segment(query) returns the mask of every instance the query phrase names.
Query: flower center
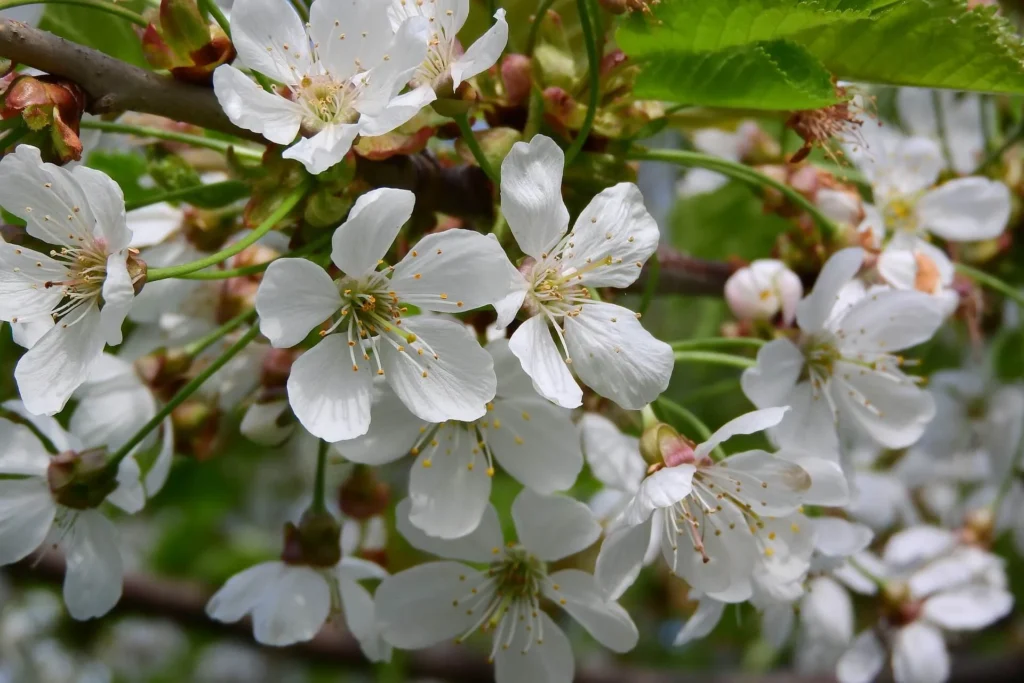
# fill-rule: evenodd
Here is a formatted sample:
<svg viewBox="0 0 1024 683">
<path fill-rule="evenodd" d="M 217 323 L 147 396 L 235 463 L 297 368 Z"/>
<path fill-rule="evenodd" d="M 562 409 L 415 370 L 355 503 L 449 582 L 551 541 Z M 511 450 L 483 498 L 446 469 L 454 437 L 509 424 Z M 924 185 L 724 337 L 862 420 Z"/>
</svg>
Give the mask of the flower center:
<svg viewBox="0 0 1024 683">
<path fill-rule="evenodd" d="M 894 231 L 899 231 L 913 233 L 917 232 L 917 222 L 914 210 L 917 202 L 918 196 L 899 195 L 889 199 L 885 204 L 883 211 L 885 225 Z"/>
<path fill-rule="evenodd" d="M 835 364 L 842 356 L 837 346 L 834 336 L 829 333 L 819 333 L 811 337 L 805 344 L 803 350 L 806 362 L 801 380 L 809 380 L 817 389 L 834 374 Z"/>
<path fill-rule="evenodd" d="M 511 433 L 514 443 L 519 446 L 525 445 L 526 439 L 512 425 L 508 425 L 497 418 L 491 419 L 489 415 L 472 422 L 449 421 L 432 427 L 421 427 L 419 437 L 410 451 L 411 455 L 416 456 L 425 451 L 426 456 L 422 463 L 423 468 L 431 468 L 436 457 L 446 457 L 462 452 L 458 448 L 462 439 L 469 439 L 472 443 L 469 457 L 465 463 L 466 468 L 472 472 L 478 465 L 485 466 L 487 475 L 493 477 L 495 473 L 493 448 L 490 443 L 489 434 L 497 430 L 506 430 Z M 526 411 L 522 411 L 522 419 L 529 422 L 530 414 Z M 493 401 L 486 404 L 489 413 L 494 410 L 495 405 Z"/>
<path fill-rule="evenodd" d="M 51 312 L 55 320 L 68 315 L 81 305 L 100 301 L 104 281 L 106 276 L 107 258 L 104 240 L 87 240 L 74 247 L 64 246 L 59 250 L 50 250 L 50 257 L 62 264 L 66 270 L 66 277 L 62 280 L 48 280 L 42 283 L 44 289 L 60 288 L 64 298 L 59 306 Z"/>
<path fill-rule="evenodd" d="M 360 88 L 352 81 L 338 81 L 329 75 L 304 76 L 296 90 L 296 100 L 303 105 L 304 113 L 302 124 L 303 128 L 313 133 L 318 132 L 331 123 L 352 123 L 359 117 L 352 105 Z"/>
</svg>

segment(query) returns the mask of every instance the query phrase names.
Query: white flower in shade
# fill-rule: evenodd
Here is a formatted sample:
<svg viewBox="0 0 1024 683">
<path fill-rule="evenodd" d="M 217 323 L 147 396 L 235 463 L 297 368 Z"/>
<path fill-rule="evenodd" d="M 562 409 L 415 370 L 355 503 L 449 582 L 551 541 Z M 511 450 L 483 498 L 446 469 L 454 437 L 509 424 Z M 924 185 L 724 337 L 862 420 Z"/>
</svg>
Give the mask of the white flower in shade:
<svg viewBox="0 0 1024 683">
<path fill-rule="evenodd" d="M 812 484 L 811 476 L 800 466 L 764 451 L 755 450 L 736 454 L 717 463 L 709 456 L 718 445 L 735 435 L 756 433 L 778 424 L 786 411 L 785 407 L 751 412 L 727 423 L 701 444 L 695 445 L 680 437 L 660 439 L 664 466 L 653 466 L 623 513 L 624 527 L 615 531 L 604 541 L 597 561 L 596 576 L 609 595 L 618 595 L 636 579 L 654 529 L 654 518 L 661 518 L 660 546 L 668 566 L 697 590 L 722 601 L 737 602 L 749 599 L 752 593 L 751 576 L 759 562 L 770 570 L 791 560 L 790 548 L 801 544 L 800 534 L 810 535 L 797 524 L 779 524 L 777 519 L 792 514 L 799 508 Z"/>
<path fill-rule="evenodd" d="M 865 631 L 857 636 L 837 664 L 836 674 L 841 683 L 868 683 L 876 678 L 884 666 L 887 648 L 891 653 L 893 676 L 897 683 L 941 683 L 949 677 L 950 663 L 943 633 L 981 630 L 1010 613 L 1014 600 L 1008 589 L 1003 559 L 975 547 L 959 544 L 957 533 L 936 527 L 918 526 L 903 530 L 889 539 L 884 552 L 885 571 L 880 578 L 885 582 L 886 601 L 892 605 L 879 627 Z"/>
<path fill-rule="evenodd" d="M 591 546 L 600 534 L 600 528 L 584 504 L 562 496 L 542 496 L 525 488 L 514 501 L 511 509 L 519 542 L 505 544 L 494 506 L 488 507 L 479 526 L 470 535 L 450 541 L 427 536 L 408 522 L 409 501 L 402 501 L 397 508 L 398 529 L 414 547 L 455 561 L 428 562 L 384 579 L 376 593 L 377 614 L 384 639 L 402 649 L 419 649 L 454 638 L 461 643 L 479 630 L 491 635 L 496 680 L 505 683 L 569 683 L 573 680 L 574 663 L 570 642 L 562 630 L 540 606 L 545 598 L 563 609 L 603 645 L 616 652 L 627 652 L 637 644 L 638 632 L 628 613 L 616 603 L 605 598 L 592 575 L 572 568 L 549 573 L 547 565 Z M 481 570 L 465 563 L 487 566 Z"/>
<path fill-rule="evenodd" d="M 700 152 L 738 163 L 748 155 L 763 133 L 755 121 L 744 121 L 733 132 L 717 128 L 704 128 L 695 131 L 692 136 L 693 146 Z M 728 176 L 705 169 L 695 168 L 687 171 L 679 183 L 677 190 L 680 196 L 684 198 L 714 192 L 727 184 L 729 180 Z"/>
<path fill-rule="evenodd" d="M 636 280 L 645 261 L 655 252 L 659 238 L 659 228 L 644 206 L 638 187 L 630 183 L 620 183 L 599 193 L 582 212 L 570 231 L 569 215 L 560 195 L 565 154 L 551 139 L 538 134 L 529 144 L 517 142 L 502 163 L 501 208 L 515 239 L 527 256 L 513 293 L 497 306 L 499 327 L 509 324 L 523 305 L 530 317 L 511 335 L 510 346 L 540 394 L 568 409 L 582 405 L 582 391 L 570 373 L 570 366 L 585 385 L 627 409 L 640 409 L 666 389 L 675 363 L 670 346 L 658 340 L 642 327 L 636 315 L 624 307 L 591 300 L 588 287 L 626 287 Z"/>
<path fill-rule="evenodd" d="M 402 226 L 413 212 L 414 196 L 410 191 L 384 188 L 361 195 L 333 237 L 332 262 L 345 274 L 336 282 L 322 267 L 304 259 L 282 258 L 269 265 L 255 298 L 262 331 L 278 349 L 298 345 L 316 327 L 330 320 L 318 343 L 294 362 L 287 383 L 289 402 L 297 418 L 310 433 L 332 443 L 364 435 L 369 427 L 374 377 L 382 375 L 408 409 L 422 420 L 439 423 L 448 420 L 473 421 L 483 416 L 496 388 L 492 358 L 460 323 L 426 316 L 404 317 L 404 304 L 413 304 L 422 310 L 449 313 L 467 311 L 499 301 L 509 290 L 508 260 L 497 241 L 468 230 L 454 229 L 424 237 L 396 266 L 376 270 Z"/>
<path fill-rule="evenodd" d="M 795 318 L 797 305 L 803 296 L 803 288 L 799 277 L 781 261 L 770 259 L 757 260 L 733 273 L 726 282 L 724 292 L 726 301 L 734 315 L 741 320 L 770 320 L 781 313 L 783 324 L 790 325 Z"/>
<path fill-rule="evenodd" d="M 368 579 L 383 579 L 388 573 L 376 563 L 353 557 L 343 557 L 335 565 L 328 567 L 274 561 L 258 564 L 232 577 L 210 600 L 206 608 L 207 614 L 214 620 L 231 623 L 251 614 L 254 638 L 264 645 L 285 646 L 310 640 L 316 635 L 333 614 L 341 614 L 348 629 L 359 642 L 364 655 L 373 662 L 390 660 L 390 647 L 381 640 L 376 625 L 374 602 L 370 592 L 357 582 Z"/>
<path fill-rule="evenodd" d="M 78 403 L 71 417 L 69 429 L 85 448 L 104 448 L 114 452 L 130 440 L 158 411 L 158 403 L 151 390 L 140 378 L 133 365 L 120 358 L 104 353 L 93 366 L 86 380 L 75 393 Z M 130 453 L 132 457 L 143 451 L 158 448 L 156 455 L 143 480 L 147 497 L 155 496 L 166 481 L 172 462 L 174 447 L 173 422 L 169 416 L 161 424 L 159 442 L 155 431 Z"/>
<path fill-rule="evenodd" d="M 498 388 L 483 417 L 472 422 L 449 421 L 439 424 L 417 419 L 388 387 L 381 385 L 372 412 L 367 436 L 334 445 L 347 460 L 373 465 L 388 463 L 411 453 L 416 459 L 409 476 L 410 522 L 429 535 L 454 539 L 475 530 L 489 501 L 495 464 L 535 491 L 546 494 L 571 488 L 583 464 L 580 444 L 569 410 L 555 405 L 538 395 L 516 357 L 509 351 L 506 339 L 492 341 L 486 348 L 493 359 Z"/>
<path fill-rule="evenodd" d="M 456 36 L 467 20 L 470 9 L 470 0 L 391 0 L 389 11 L 392 27 L 397 32 L 405 20 L 414 17 L 424 17 L 429 25 L 429 37 L 426 58 L 415 72 L 411 82 L 416 86 L 428 85 L 435 91 L 450 81 L 453 88 L 458 88 L 461 83 L 493 66 L 497 61 L 505 47 L 508 39 L 508 26 L 505 20 L 505 9 L 498 9 L 494 15 L 495 23 L 464 53 Z"/>
<path fill-rule="evenodd" d="M 597 413 L 585 413 L 579 423 L 584 456 L 591 473 L 604 487 L 587 504 L 608 532 L 621 524 L 621 512 L 636 493 L 646 474 L 647 464 L 639 451 L 639 438 L 624 433 L 609 419 Z"/>
<path fill-rule="evenodd" d="M 436 97 L 428 85 L 399 96 L 399 92 L 424 61 L 427 47 L 427 24 L 422 18 L 403 22 L 395 32 L 390 25 L 388 3 L 377 0 L 316 0 L 310 7 L 310 21 L 305 27 L 292 6 L 272 0 L 240 0 L 233 5 L 231 16 L 232 38 L 242 64 L 286 86 L 287 96 L 265 91 L 239 69 L 225 64 L 214 71 L 213 84 L 218 99 L 230 121 L 277 144 L 290 145 L 300 131 L 305 137 L 284 151 L 283 157 L 300 161 L 311 174 L 319 174 L 344 159 L 357 135 L 374 136 L 385 134 L 406 122 Z"/>
<path fill-rule="evenodd" d="M 38 149 L 23 144 L 0 161 L 0 205 L 26 222 L 29 235 L 54 246 L 48 255 L 0 241 L 0 319 L 13 323 L 37 322 L 49 328 L 20 360 L 14 373 L 21 395 L 30 413 L 51 415 L 60 411 L 99 357 L 105 344 L 116 345 L 122 342 L 121 326 L 134 299 L 133 276 L 129 274 L 128 261 L 131 232 L 126 225 L 123 196 L 117 184 L 101 172 L 81 166 L 70 171 L 42 161 Z"/>
<path fill-rule="evenodd" d="M 122 459 L 116 473 L 116 479 L 100 475 L 81 483 L 76 477 L 82 473 L 97 475 L 105 463 L 95 461 L 106 456 L 99 452 L 77 454 L 81 445 L 50 417 L 26 417 L 62 452 L 52 457 L 28 427 L 0 419 L 0 443 L 4 444 L 0 459 L 0 566 L 18 562 L 46 543 L 56 544 L 64 551 L 67 565 L 63 589 L 64 601 L 72 617 L 81 620 L 102 616 L 116 604 L 121 595 L 123 567 L 115 526 L 96 508 L 106 501 L 131 514 L 143 508 L 144 498 L 138 465 L 132 458 Z"/>
<path fill-rule="evenodd" d="M 917 292 L 892 290 L 869 292 L 854 303 L 840 302 L 840 294 L 861 268 L 864 252 L 857 247 L 839 251 L 826 262 L 811 294 L 798 305 L 797 318 L 802 334 L 797 344 L 787 339 L 775 340 L 759 350 L 756 366 L 745 371 L 742 377 L 743 392 L 759 408 L 787 405 L 792 408 L 772 434 L 781 444 L 796 444 L 808 450 L 837 447 L 836 425 L 863 432 L 882 445 L 892 448 L 906 447 L 917 440 L 934 414 L 934 402 L 928 394 L 900 369 L 903 359 L 894 353 L 930 339 L 943 321 L 942 313 L 930 297 Z"/>
<path fill-rule="evenodd" d="M 896 102 L 900 121 L 912 136 L 930 139 L 940 144 L 945 143 L 949 158 L 943 155 L 943 159 L 958 175 L 968 175 L 976 169 L 983 159 L 986 147 L 981 96 L 974 93 L 958 93 L 951 91 L 904 87 L 897 91 Z"/>
</svg>

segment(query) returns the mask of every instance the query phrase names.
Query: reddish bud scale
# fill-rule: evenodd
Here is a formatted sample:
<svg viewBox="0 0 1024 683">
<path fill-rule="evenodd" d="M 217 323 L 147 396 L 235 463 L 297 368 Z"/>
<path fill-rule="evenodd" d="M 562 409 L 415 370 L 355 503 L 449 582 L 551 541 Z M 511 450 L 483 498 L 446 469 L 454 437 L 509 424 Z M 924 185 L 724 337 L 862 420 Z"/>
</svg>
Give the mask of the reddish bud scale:
<svg viewBox="0 0 1024 683">
<path fill-rule="evenodd" d="M 386 512 L 390 499 L 390 487 L 385 483 L 377 479 L 372 469 L 365 466 L 357 466 L 352 473 L 340 487 L 338 492 L 340 508 L 345 515 L 355 520 L 366 520 Z"/>
</svg>

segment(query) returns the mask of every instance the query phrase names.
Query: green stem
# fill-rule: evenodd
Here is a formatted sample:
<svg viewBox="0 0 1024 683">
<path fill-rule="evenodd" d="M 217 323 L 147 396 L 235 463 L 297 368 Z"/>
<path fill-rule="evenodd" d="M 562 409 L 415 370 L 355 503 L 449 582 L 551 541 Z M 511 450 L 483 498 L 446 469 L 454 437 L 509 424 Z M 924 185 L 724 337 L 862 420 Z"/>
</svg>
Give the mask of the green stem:
<svg viewBox="0 0 1024 683">
<path fill-rule="evenodd" d="M 660 277 L 660 263 L 656 251 L 650 258 L 648 262 L 648 271 L 647 278 L 640 303 L 637 312 L 642 315 L 646 313 L 655 295 Z"/>
<path fill-rule="evenodd" d="M 236 186 L 240 183 L 235 180 L 228 180 L 219 182 L 201 185 L 196 185 L 169 191 L 131 202 L 126 202 L 125 211 L 130 211 L 163 202 L 181 201 L 186 200 L 196 194 L 208 191 L 215 192 L 224 187 Z"/>
<path fill-rule="evenodd" d="M 782 193 L 785 197 L 808 213 L 827 235 L 834 237 L 839 235 L 838 228 L 811 202 L 790 186 L 742 164 L 692 151 L 659 149 L 660 150 L 637 150 L 629 152 L 625 158 L 633 160 L 658 161 L 713 170 L 736 179 L 755 185 L 768 186 Z"/>
<path fill-rule="evenodd" d="M 199 374 L 175 394 L 139 431 L 111 456 L 107 466 L 116 470 L 120 462 L 155 429 L 179 406 L 201 387 L 208 379 L 225 365 L 259 335 L 259 327 L 255 325 L 238 340 Z"/>
<path fill-rule="evenodd" d="M 940 95 L 938 90 L 932 90 L 931 94 L 932 106 L 935 117 L 941 151 L 948 167 L 952 168 L 953 164 L 953 159 L 949 144 L 945 122 L 944 110 L 942 106 Z"/>
<path fill-rule="evenodd" d="M 257 227 L 248 233 L 245 237 L 217 252 L 201 259 L 184 264 L 163 268 L 155 268 L 148 271 L 146 281 L 152 282 L 170 278 L 175 278 L 185 274 L 192 273 L 220 263 L 230 257 L 236 255 L 256 242 L 275 227 L 302 199 L 305 195 L 307 187 L 304 182 L 287 197 L 275 211 L 270 215 Z"/>
<path fill-rule="evenodd" d="M 712 433 L 708 426 L 693 413 L 681 405 L 673 401 L 662 396 L 656 399 L 656 403 L 664 409 L 680 418 L 690 426 L 699 436 L 700 442 L 708 441 Z M 719 444 L 712 452 L 715 460 L 721 460 L 727 456 Z"/>
<path fill-rule="evenodd" d="M 139 14 L 127 8 L 105 0 L 0 0 L 0 11 L 26 5 L 39 4 L 61 4 L 81 6 L 99 10 L 118 16 L 142 27 L 147 27 L 149 22 Z"/>
<path fill-rule="evenodd" d="M 962 263 L 957 263 L 955 267 L 957 271 L 994 290 L 999 292 L 1012 299 L 1019 304 L 1024 305 L 1024 295 L 1014 287 L 1003 281 L 983 271 Z"/>
<path fill-rule="evenodd" d="M 291 0 L 291 4 L 295 9 L 297 13 L 304 23 L 308 22 L 309 18 L 309 12 L 307 7 L 303 4 L 303 0 Z"/>
<path fill-rule="evenodd" d="M 997 162 L 1001 159 L 1005 152 L 1019 142 L 1024 135 L 1024 119 L 1019 124 L 1008 133 L 1003 143 L 996 149 L 988 154 L 985 158 L 974 170 L 970 175 L 977 175 L 982 174 L 987 167 Z"/>
<path fill-rule="evenodd" d="M 317 512 L 322 512 L 326 510 L 325 498 L 326 478 L 326 468 L 327 454 L 329 445 L 326 441 L 320 440 L 318 449 L 317 460 L 312 503 L 310 508 Z"/>
<path fill-rule="evenodd" d="M 759 348 L 767 343 L 765 340 L 752 337 L 710 337 L 706 338 L 702 338 L 669 342 L 674 351 L 682 351 L 694 349 L 700 349 L 708 347 L 742 347 L 747 346 Z"/>
<path fill-rule="evenodd" d="M 209 13 L 227 36 L 231 38 L 231 27 L 227 17 L 222 10 L 217 4 L 215 0 L 199 0 L 199 5 Z"/>
<path fill-rule="evenodd" d="M 208 348 L 243 324 L 253 321 L 256 317 L 256 313 L 255 309 L 251 309 L 236 316 L 205 336 L 189 344 L 184 347 L 185 353 L 192 358 L 196 357 Z"/>
<path fill-rule="evenodd" d="M 299 258 L 315 252 L 331 242 L 332 233 L 328 232 L 319 238 L 302 247 L 265 262 L 231 269 L 195 272 L 177 276 L 177 279 L 213 281 L 253 275 L 263 272 L 275 261 L 281 258 Z"/>
<path fill-rule="evenodd" d="M 33 434 L 50 454 L 56 454 L 60 451 L 47 436 L 31 421 L 16 412 L 7 409 L 0 406 L 0 417 L 14 423 L 25 427 L 30 430 Z"/>
<path fill-rule="evenodd" d="M 462 137 L 477 163 L 496 187 L 500 186 L 500 177 L 493 168 L 486 157 L 475 136 L 470 125 L 467 114 L 459 114 L 454 117 L 457 124 L 460 130 Z"/>
<path fill-rule="evenodd" d="M 499 207 L 498 207 L 496 219 L 493 224 L 491 233 L 500 243 L 508 230 L 508 223 Z"/>
<path fill-rule="evenodd" d="M 83 120 L 80 124 L 81 128 L 100 130 L 105 132 L 129 134 L 141 137 L 149 137 L 174 142 L 178 142 L 225 153 L 232 149 L 237 156 L 258 161 L 262 159 L 263 151 L 256 148 L 214 138 L 171 131 L 152 127 L 95 120 Z"/>
<path fill-rule="evenodd" d="M 591 22 L 588 0 L 577 0 L 578 12 L 588 59 L 589 89 L 589 99 L 588 106 L 584 121 L 575 138 L 565 154 L 565 165 L 569 166 L 581 150 L 589 135 L 594 122 L 599 102 L 600 92 L 600 58 L 598 54 L 594 27 Z"/>
<path fill-rule="evenodd" d="M 846 558 L 850 565 L 873 583 L 883 592 L 886 587 L 886 582 L 881 578 L 872 573 L 851 556 Z"/>
<path fill-rule="evenodd" d="M 545 15 L 554 3 L 555 0 L 541 0 L 529 30 L 525 54 L 528 56 L 532 56 L 536 44 L 536 40 L 539 32 L 539 28 Z"/>
<path fill-rule="evenodd" d="M 752 359 L 728 354 L 709 351 L 674 351 L 675 362 L 685 362 L 714 364 L 730 366 L 744 369 L 752 367 L 757 363 Z"/>
</svg>

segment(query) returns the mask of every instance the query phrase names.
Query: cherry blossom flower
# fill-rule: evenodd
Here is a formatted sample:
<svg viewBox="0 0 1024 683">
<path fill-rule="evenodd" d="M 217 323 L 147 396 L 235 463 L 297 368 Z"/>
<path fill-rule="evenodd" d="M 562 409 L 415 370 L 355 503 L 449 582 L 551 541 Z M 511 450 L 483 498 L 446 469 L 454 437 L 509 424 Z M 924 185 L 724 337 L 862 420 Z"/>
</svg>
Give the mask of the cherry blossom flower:
<svg viewBox="0 0 1024 683">
<path fill-rule="evenodd" d="M 592 575 L 574 568 L 550 572 L 547 565 L 591 546 L 600 534 L 600 528 L 584 504 L 561 496 L 543 496 L 525 488 L 516 498 L 511 509 L 519 542 L 505 544 L 495 508 L 489 505 L 479 526 L 470 534 L 459 539 L 445 540 L 427 536 L 408 521 L 410 501 L 402 501 L 397 508 L 398 529 L 414 547 L 454 561 L 428 562 L 386 578 L 376 591 L 377 613 L 384 639 L 402 649 L 420 649 L 452 638 L 461 643 L 479 630 L 491 635 L 496 680 L 508 683 L 568 683 L 573 680 L 574 664 L 570 642 L 562 630 L 540 605 L 542 599 L 552 600 L 606 647 L 622 653 L 635 647 L 639 634 L 628 613 L 616 603 L 606 599 Z M 487 567 L 478 570 L 465 562 Z"/>
<path fill-rule="evenodd" d="M 373 0 L 316 0 L 310 7 L 310 20 L 306 27 L 290 5 L 272 0 L 239 0 L 232 8 L 232 39 L 242 64 L 284 85 L 286 96 L 265 91 L 235 66 L 223 65 L 215 70 L 213 80 L 216 95 L 229 119 L 238 126 L 260 134 L 272 142 L 290 146 L 282 156 L 300 161 L 311 174 L 319 174 L 344 159 L 357 135 L 376 136 L 388 133 L 409 120 L 436 96 L 428 86 L 402 95 L 398 94 L 425 59 L 428 27 L 424 19 L 405 21 L 393 32 L 388 15 L 388 3 Z M 305 136 L 294 145 L 290 145 L 300 131 Z"/>
<path fill-rule="evenodd" d="M 917 441 L 934 414 L 934 400 L 900 369 L 903 359 L 894 353 L 932 338 L 942 321 L 942 313 L 931 298 L 918 292 L 893 290 L 866 292 L 860 300 L 840 300 L 840 295 L 861 267 L 864 252 L 857 247 L 836 252 L 826 263 L 811 294 L 799 304 L 796 318 L 802 334 L 797 344 L 787 339 L 776 340 L 759 349 L 756 366 L 745 371 L 742 377 L 743 392 L 759 409 L 787 404 L 792 409 L 772 433 L 781 444 L 801 444 L 804 448 L 837 447 L 836 425 L 860 431 L 886 447 L 903 448 Z"/>
<path fill-rule="evenodd" d="M 5 444 L 0 457 L 0 566 L 18 562 L 46 543 L 59 545 L 65 554 L 67 565 L 63 591 L 64 601 L 72 617 L 81 620 L 102 616 L 116 604 L 121 595 L 123 569 L 116 528 L 98 508 L 106 501 L 130 514 L 141 509 L 145 499 L 137 463 L 131 458 L 123 458 L 115 473 L 107 473 L 104 453 L 100 451 L 83 451 L 77 439 L 63 430 L 53 418 L 30 416 L 22 407 L 8 403 L 4 405 L 25 417 L 62 452 L 52 457 L 30 428 L 0 418 L 0 443 Z"/>
<path fill-rule="evenodd" d="M 579 423 L 584 456 L 592 474 L 604 487 L 589 500 L 588 505 L 608 533 L 621 525 L 621 513 L 636 493 L 646 475 L 647 465 L 640 452 L 638 438 L 624 433 L 609 419 L 597 413 L 585 413 Z"/>
<path fill-rule="evenodd" d="M 700 152 L 730 161 L 739 162 L 750 153 L 764 135 L 757 123 L 749 120 L 742 122 L 733 132 L 717 128 L 705 128 L 695 131 L 692 136 L 693 145 Z M 695 168 L 687 171 L 679 183 L 677 190 L 681 197 L 686 198 L 714 192 L 726 185 L 729 180 L 728 176 L 707 169 Z"/>
<path fill-rule="evenodd" d="M 944 160 L 959 176 L 970 175 L 983 160 L 986 146 L 981 96 L 973 93 L 958 93 L 951 91 L 904 87 L 897 91 L 896 103 L 900 121 L 912 136 L 930 139 L 940 144 L 945 143 L 950 158 Z"/>
<path fill-rule="evenodd" d="M 413 210 L 414 195 L 409 191 L 385 188 L 366 193 L 357 200 L 345 222 L 334 232 L 332 261 L 345 275 L 335 282 L 320 266 L 304 259 L 280 258 L 268 267 L 255 299 L 262 331 L 277 349 L 298 345 L 314 328 L 330 320 L 330 326 L 320 331 L 321 340 L 294 362 L 287 383 L 289 402 L 298 420 L 313 434 L 331 443 L 361 436 L 369 429 L 374 376 L 383 376 L 408 409 L 422 420 L 438 423 L 449 420 L 473 421 L 486 414 L 486 403 L 494 397 L 496 386 L 491 357 L 459 323 L 427 316 L 405 317 L 403 304 L 416 304 L 421 310 L 450 313 L 467 311 L 499 301 L 509 290 L 508 260 L 497 241 L 470 230 L 454 229 L 424 237 L 396 266 L 375 270 Z"/>
<path fill-rule="evenodd" d="M 517 480 L 543 495 L 571 488 L 582 466 L 582 453 L 569 410 L 556 406 L 537 394 L 516 357 L 509 351 L 506 339 L 489 342 L 486 348 L 493 359 L 497 383 L 496 393 L 482 418 L 472 422 L 431 423 L 415 417 L 392 391 L 381 385 L 372 411 L 369 433 L 358 439 L 335 444 L 336 449 L 348 460 L 377 466 L 413 453 L 416 458 L 409 477 L 410 522 L 428 535 L 449 538 L 464 536 L 476 528 L 489 502 L 496 462 Z"/>
<path fill-rule="evenodd" d="M 526 256 L 513 293 L 497 306 L 499 327 L 509 324 L 522 306 L 530 316 L 511 337 L 510 346 L 541 395 L 568 409 L 580 406 L 583 392 L 572 376 L 570 366 L 585 385 L 627 409 L 640 409 L 667 388 L 674 364 L 671 348 L 644 329 L 633 312 L 620 306 L 592 300 L 587 287 L 626 287 L 638 278 L 642 265 L 656 250 L 660 231 L 645 207 L 639 189 L 631 183 L 620 183 L 599 193 L 582 212 L 570 231 L 569 216 L 560 194 L 565 154 L 550 138 L 538 135 L 529 143 L 516 143 L 502 164 L 501 206 L 512 232 Z M 561 353 L 552 336 L 553 331 L 561 347 Z"/>
<path fill-rule="evenodd" d="M 494 15 L 495 23 L 464 53 L 456 36 L 465 23 L 470 11 L 470 0 L 391 0 L 389 11 L 392 28 L 397 32 L 405 20 L 415 17 L 424 17 L 429 25 L 429 37 L 426 58 L 419 67 L 412 78 L 412 85 L 417 86 L 426 85 L 436 91 L 450 82 L 453 89 L 457 89 L 461 83 L 486 70 L 496 63 L 506 45 L 508 38 L 508 26 L 505 20 L 505 9 L 498 9 Z"/>
<path fill-rule="evenodd" d="M 791 325 L 796 313 L 796 307 L 803 295 L 803 287 L 799 277 L 782 262 L 774 259 L 759 259 L 733 273 L 726 282 L 724 290 L 726 301 L 734 315 L 741 320 L 770 320 L 781 312 L 784 325 Z"/>
<path fill-rule="evenodd" d="M 21 397 L 30 413 L 52 415 L 60 411 L 102 353 L 105 344 L 116 345 L 122 342 L 121 326 L 134 300 L 134 282 L 141 274 L 130 274 L 128 263 L 131 232 L 126 225 L 123 196 L 117 184 L 104 174 L 82 166 L 67 170 L 42 161 L 38 149 L 24 144 L 0 160 L 0 206 L 26 221 L 28 235 L 54 246 L 49 255 L 0 241 L 0 319 L 13 323 L 35 323 L 46 330 L 19 361 L 15 373 Z"/>
</svg>

